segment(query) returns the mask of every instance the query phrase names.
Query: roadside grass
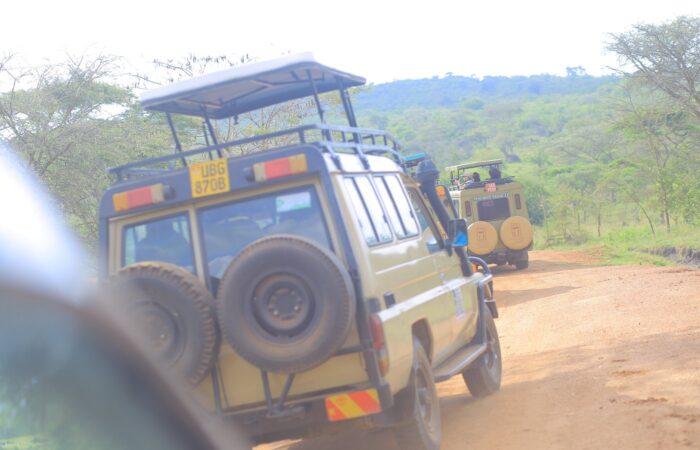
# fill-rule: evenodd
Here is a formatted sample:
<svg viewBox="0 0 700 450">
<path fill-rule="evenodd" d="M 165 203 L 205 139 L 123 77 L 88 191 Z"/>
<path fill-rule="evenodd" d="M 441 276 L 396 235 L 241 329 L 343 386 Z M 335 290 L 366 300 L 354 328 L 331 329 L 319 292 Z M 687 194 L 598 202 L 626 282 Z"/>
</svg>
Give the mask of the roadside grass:
<svg viewBox="0 0 700 450">
<path fill-rule="evenodd" d="M 648 227 L 642 225 L 621 227 L 603 233 L 600 238 L 590 236 L 595 236 L 595 227 L 583 225 L 580 234 L 584 242 L 568 242 L 564 240 L 552 242 L 551 233 L 547 233 L 542 227 L 535 227 L 535 249 L 573 250 L 587 252 L 593 252 L 601 257 L 601 264 L 651 264 L 661 266 L 679 264 L 672 260 L 649 252 L 668 247 L 678 249 L 691 249 L 700 250 L 700 226 L 686 225 L 673 225 L 670 233 L 666 232 L 665 227 L 658 227 L 654 236 Z M 549 235 L 550 241 L 546 242 Z"/>
<path fill-rule="evenodd" d="M 37 443 L 35 441 L 35 436 L 28 435 L 26 436 L 22 436 L 11 438 L 0 438 L 0 449 L 5 450 L 31 450 L 43 448 L 43 446 L 37 446 Z"/>
</svg>

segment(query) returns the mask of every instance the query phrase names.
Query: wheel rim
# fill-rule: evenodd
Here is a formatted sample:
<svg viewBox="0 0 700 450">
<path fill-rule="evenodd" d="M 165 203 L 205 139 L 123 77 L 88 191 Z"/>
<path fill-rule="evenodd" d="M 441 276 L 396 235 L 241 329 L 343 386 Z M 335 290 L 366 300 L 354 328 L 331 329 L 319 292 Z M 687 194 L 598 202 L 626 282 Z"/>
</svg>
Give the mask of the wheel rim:
<svg viewBox="0 0 700 450">
<path fill-rule="evenodd" d="M 498 378 L 500 375 L 501 368 L 499 343 L 496 337 L 487 326 L 487 348 L 483 359 L 485 368 L 494 379 Z"/>
<path fill-rule="evenodd" d="M 416 370 L 416 402 L 420 418 L 425 427 L 426 431 L 434 438 L 437 430 L 436 422 L 439 414 L 437 410 L 439 407 L 435 393 L 434 386 L 428 379 L 424 370 Z"/>
<path fill-rule="evenodd" d="M 168 363 L 173 363 L 179 358 L 184 350 L 184 343 L 183 328 L 179 314 L 168 309 L 159 304 L 151 302 L 144 302 L 137 304 L 134 312 L 136 321 L 139 327 L 143 332 L 147 345 L 153 349 L 162 359 Z"/>
<path fill-rule="evenodd" d="M 286 340 L 297 336 L 307 329 L 315 314 L 316 302 L 307 284 L 300 278 L 294 275 L 284 274 L 275 274 L 264 279 L 256 286 L 253 293 L 252 308 L 253 316 L 259 326 L 273 338 L 279 340 Z"/>
</svg>

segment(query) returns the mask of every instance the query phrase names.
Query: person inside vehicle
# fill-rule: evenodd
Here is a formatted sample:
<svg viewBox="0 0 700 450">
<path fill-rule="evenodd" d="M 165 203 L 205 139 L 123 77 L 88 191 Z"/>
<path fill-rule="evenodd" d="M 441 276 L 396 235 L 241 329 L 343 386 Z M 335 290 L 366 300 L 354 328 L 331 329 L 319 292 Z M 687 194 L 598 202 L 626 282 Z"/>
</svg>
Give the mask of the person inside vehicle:
<svg viewBox="0 0 700 450">
<path fill-rule="evenodd" d="M 476 182 L 481 182 L 480 175 L 478 172 L 473 172 L 472 177 L 473 181 Z"/>
<path fill-rule="evenodd" d="M 500 179 L 501 177 L 501 173 L 498 167 L 496 166 L 491 166 L 489 170 L 490 179 Z"/>
</svg>

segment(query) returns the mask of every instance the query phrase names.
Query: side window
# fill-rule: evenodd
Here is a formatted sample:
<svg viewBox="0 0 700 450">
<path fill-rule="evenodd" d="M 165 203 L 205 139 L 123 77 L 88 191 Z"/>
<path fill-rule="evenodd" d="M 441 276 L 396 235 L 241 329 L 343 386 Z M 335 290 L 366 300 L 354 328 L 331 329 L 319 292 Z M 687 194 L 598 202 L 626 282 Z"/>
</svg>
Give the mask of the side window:
<svg viewBox="0 0 700 450">
<path fill-rule="evenodd" d="M 378 198 L 368 178 L 360 176 L 361 177 L 349 177 L 344 179 L 347 189 L 363 235 L 368 245 L 373 245 L 390 241 L 392 240 L 391 232 Z"/>
<path fill-rule="evenodd" d="M 160 261 L 175 264 L 194 273 L 194 262 L 188 215 L 184 214 L 175 216 L 158 219 L 143 223 L 125 227 L 123 237 L 123 265 L 128 265 L 144 261 Z"/>
<path fill-rule="evenodd" d="M 426 243 L 429 253 L 435 253 L 441 250 L 441 242 L 437 240 L 427 212 L 424 209 L 422 200 L 419 193 L 411 188 L 409 194 L 414 210 L 420 226 L 422 235 L 426 238 Z"/>
<path fill-rule="evenodd" d="M 393 204 L 396 208 L 403 228 L 404 235 L 399 237 L 414 236 L 418 234 L 418 225 L 410 207 L 409 202 L 399 180 L 396 175 L 388 175 L 383 177 L 390 193 Z"/>
</svg>

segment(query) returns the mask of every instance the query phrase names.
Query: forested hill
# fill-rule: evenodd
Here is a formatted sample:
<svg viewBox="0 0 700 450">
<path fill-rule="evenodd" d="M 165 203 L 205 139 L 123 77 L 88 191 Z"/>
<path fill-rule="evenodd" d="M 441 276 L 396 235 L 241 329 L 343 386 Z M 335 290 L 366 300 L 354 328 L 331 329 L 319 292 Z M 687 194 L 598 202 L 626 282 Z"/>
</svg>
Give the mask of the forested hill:
<svg viewBox="0 0 700 450">
<path fill-rule="evenodd" d="M 449 74 L 443 78 L 438 77 L 414 80 L 400 80 L 371 86 L 366 90 L 357 94 L 354 101 L 358 110 L 388 111 L 409 108 L 453 107 L 463 102 L 475 102 L 477 107 L 480 101 L 504 98 L 529 97 L 552 94 L 566 95 L 571 94 L 585 94 L 594 92 L 602 85 L 616 82 L 620 79 L 615 76 L 594 77 L 586 74 L 579 68 L 569 68 L 567 76 L 542 75 L 506 77 L 502 76 L 488 76 L 481 79 L 473 77 L 455 76 Z"/>
</svg>

